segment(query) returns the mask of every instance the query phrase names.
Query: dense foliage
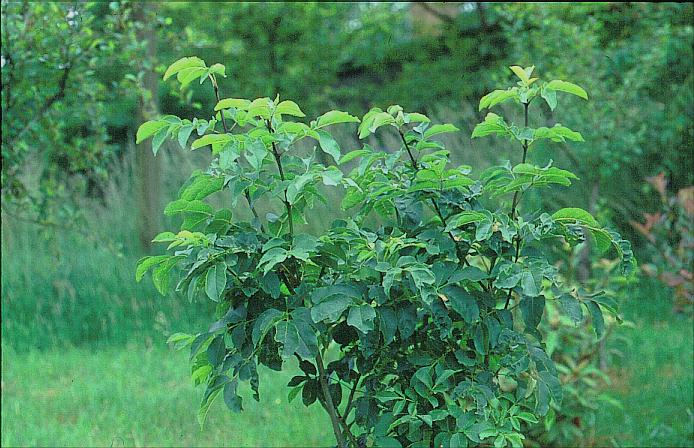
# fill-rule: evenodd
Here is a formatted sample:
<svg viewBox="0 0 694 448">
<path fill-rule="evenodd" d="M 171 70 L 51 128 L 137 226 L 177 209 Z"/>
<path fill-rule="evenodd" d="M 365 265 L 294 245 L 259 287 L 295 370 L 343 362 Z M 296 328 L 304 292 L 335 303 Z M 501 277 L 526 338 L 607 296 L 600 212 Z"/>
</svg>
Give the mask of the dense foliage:
<svg viewBox="0 0 694 448">
<path fill-rule="evenodd" d="M 174 288 L 192 301 L 203 296 L 219 304 L 217 320 L 197 335 L 175 334 L 168 340 L 180 347 L 190 346 L 193 380 L 207 386 L 198 415 L 201 426 L 213 401 L 221 395 L 231 411 L 243 409 L 237 382 L 249 380 L 258 400 L 258 364 L 280 371 L 288 358 L 297 358 L 303 374 L 292 379 L 290 397 L 301 393 L 305 406 L 318 401 L 329 414 L 338 445 L 468 446 L 493 441 L 496 446 L 522 446 L 526 423 L 536 423 L 563 399 L 557 368 L 549 356 L 538 328 L 548 301 L 558 304 L 574 323 L 584 322 L 584 307 L 599 338 L 604 332 L 603 309 L 615 312 L 615 302 L 601 291 L 590 291 L 562 282 L 545 251 L 554 244 L 578 244 L 587 233 L 602 252 L 612 249 L 621 257 L 623 273 L 634 266 L 630 245 L 583 210 L 569 207 L 551 213 L 522 209 L 521 198 L 529 189 L 571 184 L 576 175 L 551 165 L 536 166 L 527 159 L 537 141 L 583 141 L 581 134 L 563 125 L 530 127 L 530 105 L 543 100 L 554 110 L 561 92 L 587 99 L 585 90 L 563 79 L 544 82 L 533 76 L 533 68 L 510 67 L 518 79 L 516 86 L 491 92 L 480 100 L 480 109 L 490 109 L 506 101 L 522 106 L 523 124 L 517 125 L 490 111 L 471 136 L 499 135 L 517 143 L 521 161 L 487 169 L 474 180 L 469 166 L 448 167 L 449 151 L 433 137 L 458 130 L 451 124 L 434 124 L 423 114 L 406 112 L 399 106 L 372 109 L 361 119 L 333 109 L 307 124 L 287 118 L 305 116 L 297 104 L 288 100 L 220 98 L 217 79 L 226 74 L 226 67 L 189 56 L 170 65 L 163 78 L 175 76 L 182 86 L 197 80 L 210 83 L 218 101 L 212 118 L 188 120 L 169 115 L 140 125 L 138 141 L 151 137 L 154 153 L 168 137 L 185 147 L 193 131 L 198 134 L 190 149 L 210 147 L 215 158 L 206 172 L 195 172 L 164 212 L 184 218 L 179 232 L 161 232 L 153 241 L 167 244 L 174 254 L 144 257 L 137 265 L 137 279 L 151 269 L 154 283 L 162 294 L 168 292 L 178 266 L 182 272 Z M 340 123 L 359 123 L 358 136 L 362 139 L 376 132 L 395 132 L 401 145 L 392 153 L 367 146 L 344 154 L 327 129 Z M 341 206 L 347 213 L 319 235 L 303 233 L 316 201 L 325 201 L 322 186 L 346 188 Z M 245 201 L 254 217 L 248 222 L 227 208 L 215 209 L 205 198 L 223 191 L 229 192 L 234 211 Z M 355 165 L 349 173 L 315 162 L 315 151 L 301 151 L 297 142 L 310 138 L 340 166 Z M 255 206 L 262 197 L 281 207 L 261 218 Z"/>
</svg>

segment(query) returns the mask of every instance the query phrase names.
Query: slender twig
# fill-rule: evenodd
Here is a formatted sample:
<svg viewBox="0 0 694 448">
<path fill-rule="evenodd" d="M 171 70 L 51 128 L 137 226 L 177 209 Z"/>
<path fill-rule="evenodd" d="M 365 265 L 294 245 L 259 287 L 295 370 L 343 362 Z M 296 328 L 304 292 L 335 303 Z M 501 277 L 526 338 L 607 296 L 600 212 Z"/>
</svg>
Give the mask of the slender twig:
<svg viewBox="0 0 694 448">
<path fill-rule="evenodd" d="M 250 194 L 247 189 L 244 189 L 244 196 L 252 213 L 258 222 L 260 226 L 261 231 L 265 233 L 264 225 L 261 221 L 258 213 L 253 204 L 251 200 Z M 210 74 L 209 77 L 211 81 L 217 103 L 219 103 L 221 99 L 219 91 L 219 87 L 216 78 L 213 74 Z M 230 132 L 224 117 L 224 110 L 219 111 L 223 128 L 225 133 Z"/>
<path fill-rule="evenodd" d="M 345 411 L 344 417 L 347 418 L 351 410 L 355 393 L 358 388 L 358 385 L 361 378 L 361 373 L 358 373 L 356 378 L 354 382 L 354 387 L 352 388 L 351 389 L 346 406 Z"/>
<path fill-rule="evenodd" d="M 284 191 L 284 197 L 283 201 L 287 212 L 288 217 L 289 231 L 290 236 L 294 235 L 292 212 L 292 207 L 287 198 L 287 189 L 285 186 Z M 275 142 L 274 141 L 271 143 L 272 147 L 272 151 L 277 165 L 281 180 L 286 181 L 281 160 L 281 155 L 279 151 Z M 274 133 L 270 119 L 266 120 L 266 125 L 269 132 Z"/>
<path fill-rule="evenodd" d="M 517 189 L 513 196 L 512 207 L 510 214 L 511 221 L 515 219 L 518 204 L 520 201 L 520 191 Z M 515 237 L 515 254 L 514 263 L 517 263 L 520 253 L 521 239 L 519 232 Z M 522 144 L 523 150 L 522 163 L 526 162 L 528 147 L 528 140 L 524 140 Z M 528 128 L 528 112 L 529 102 L 524 104 L 524 126 Z M 512 288 L 509 288 L 504 309 L 507 309 L 509 305 L 512 293 Z"/>
<path fill-rule="evenodd" d="M 463 252 L 451 231 L 447 231 L 448 235 L 453 242 L 455 246 L 458 257 L 463 264 L 468 264 L 466 258 L 470 247 L 468 247 L 467 251 Z M 419 171 L 419 166 L 411 151 L 410 147 L 405 138 L 404 134 L 398 129 L 399 134 L 410 159 L 412 166 L 415 171 L 415 173 Z M 446 219 L 442 213 L 438 204 L 434 198 L 430 197 L 430 201 L 435 212 L 443 224 L 444 230 L 447 226 L 447 222 Z"/>
</svg>

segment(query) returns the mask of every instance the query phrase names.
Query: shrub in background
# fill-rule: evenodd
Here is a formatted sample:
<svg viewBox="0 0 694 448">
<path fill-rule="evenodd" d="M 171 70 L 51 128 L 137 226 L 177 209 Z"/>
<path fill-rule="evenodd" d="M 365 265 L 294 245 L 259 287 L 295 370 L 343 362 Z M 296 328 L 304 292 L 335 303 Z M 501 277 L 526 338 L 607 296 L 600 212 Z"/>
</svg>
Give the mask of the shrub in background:
<svg viewBox="0 0 694 448">
<path fill-rule="evenodd" d="M 652 250 L 651 262 L 641 267 L 649 275 L 655 277 L 674 290 L 673 310 L 677 312 L 686 312 L 691 313 L 694 305 L 694 277 L 692 271 L 694 259 L 694 187 L 681 188 L 675 195 L 667 190 L 668 182 L 663 172 L 655 176 L 647 178 L 648 183 L 655 189 L 660 198 L 661 210 L 654 213 L 643 213 L 644 223 L 631 221 L 632 226 L 648 241 Z"/>
<path fill-rule="evenodd" d="M 329 416 L 338 446 L 466 446 L 470 445 L 521 446 L 529 427 L 562 402 L 561 371 L 552 360 L 539 327 L 548 302 L 556 303 L 568 318 L 580 324 L 588 314 L 599 338 L 605 331 L 603 310 L 614 312 L 615 302 L 602 291 L 588 291 L 563 282 L 547 253 L 556 243 L 578 244 L 588 235 L 600 251 L 614 250 L 621 257 L 624 273 L 634 266 L 629 243 L 603 227 L 586 211 L 573 207 L 550 212 L 523 209 L 522 198 L 528 190 L 557 185 L 568 186 L 577 176 L 553 165 L 537 166 L 527 161 L 536 141 L 583 141 L 581 134 L 563 125 L 530 127 L 529 104 L 544 100 L 554 110 L 559 92 L 587 98 L 585 90 L 561 79 L 544 83 L 533 77 L 533 68 L 510 67 L 519 80 L 515 86 L 489 93 L 480 101 L 480 110 L 510 101 L 521 106 L 523 121 L 519 126 L 492 112 L 474 129 L 473 138 L 496 135 L 516 143 L 520 160 L 485 170 L 475 180 L 469 166 L 448 167 L 448 150 L 433 137 L 458 130 L 450 124 L 434 124 L 423 114 L 406 112 L 399 106 L 372 109 L 360 119 L 342 111 L 329 111 L 307 124 L 289 119 L 305 116 L 296 103 L 278 98 L 239 99 L 221 98 L 216 77 L 225 75 L 225 67 L 188 56 L 172 64 L 163 77 L 175 76 L 181 84 L 211 82 L 216 98 L 215 114 L 208 119 L 183 120 L 170 115 L 140 125 L 138 141 L 151 137 L 154 153 L 168 137 L 186 147 L 193 131 L 197 135 L 190 148 L 210 147 L 215 157 L 207 171 L 194 173 L 164 214 L 182 216 L 181 231 L 160 233 L 153 241 L 168 244 L 169 254 L 145 257 L 137 265 L 138 280 L 151 270 L 154 284 L 163 295 L 172 287 L 192 301 L 204 297 L 218 303 L 216 320 L 197 335 L 175 334 L 168 339 L 178 347 L 190 347 L 193 381 L 206 387 L 198 415 L 201 426 L 213 401 L 221 396 L 232 411 L 242 411 L 242 399 L 237 392 L 239 381 L 248 381 L 258 400 L 259 363 L 279 371 L 294 357 L 303 373 L 290 380 L 290 399 L 300 394 L 305 405 L 321 404 Z M 344 154 L 327 129 L 344 123 L 358 123 L 359 139 L 380 131 L 394 133 L 402 143 L 393 153 L 368 146 Z M 346 213 L 318 235 L 304 233 L 315 203 L 324 200 L 324 188 L 345 188 L 341 205 Z M 351 166 L 349 173 L 315 162 L 318 147 L 340 166 Z M 231 208 L 214 209 L 205 199 L 213 194 L 225 198 Z M 300 151 L 296 142 L 312 138 L 317 144 L 313 151 Z M 253 220 L 237 219 L 239 207 L 249 207 Z M 257 210 L 260 202 L 274 209 L 262 218 Z"/>
</svg>

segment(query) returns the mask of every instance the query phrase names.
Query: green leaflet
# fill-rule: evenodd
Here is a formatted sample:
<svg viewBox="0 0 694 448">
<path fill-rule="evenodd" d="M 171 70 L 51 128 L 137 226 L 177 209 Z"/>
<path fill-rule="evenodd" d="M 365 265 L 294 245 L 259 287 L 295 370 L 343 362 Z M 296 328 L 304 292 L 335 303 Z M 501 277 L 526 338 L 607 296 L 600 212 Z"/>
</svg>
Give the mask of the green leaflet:
<svg viewBox="0 0 694 448">
<path fill-rule="evenodd" d="M 518 99 L 518 88 L 511 88 L 506 90 L 495 90 L 486 95 L 481 98 L 479 105 L 479 109 L 480 111 L 485 108 L 491 108 L 496 105 L 503 102 L 507 101 L 511 99 Z"/>
<path fill-rule="evenodd" d="M 203 199 L 211 194 L 221 190 L 223 186 L 224 178 L 206 175 L 201 175 L 196 177 L 195 177 L 191 184 L 186 187 L 179 197 L 187 201 L 199 200 Z"/>
<path fill-rule="evenodd" d="M 540 324 L 545 306 L 545 298 L 542 296 L 531 297 L 524 297 L 520 303 L 520 307 L 526 327 L 534 329 Z"/>
<path fill-rule="evenodd" d="M 578 85 L 568 82 L 560 80 L 552 80 L 546 84 L 546 88 L 552 90 L 565 92 L 582 98 L 588 100 L 588 95 L 586 91 Z"/>
<path fill-rule="evenodd" d="M 452 309 L 462 316 L 465 321 L 469 323 L 472 323 L 479 320 L 479 308 L 474 296 L 470 294 L 462 288 L 457 286 L 448 286 L 443 289 L 443 291 L 446 295 Z"/>
<path fill-rule="evenodd" d="M 270 308 L 262 313 L 255 321 L 252 332 L 252 340 L 254 345 L 257 345 L 265 336 L 271 327 L 272 327 L 286 315 L 279 310 Z"/>
<path fill-rule="evenodd" d="M 347 319 L 348 324 L 356 328 L 363 333 L 367 333 L 374 329 L 374 320 L 376 317 L 376 311 L 370 305 L 365 304 L 357 306 L 351 306 Z"/>
<path fill-rule="evenodd" d="M 336 163 L 340 161 L 341 155 L 341 151 L 339 145 L 330 134 L 322 130 L 318 130 L 319 140 L 319 144 L 322 151 L 330 155 L 334 159 Z"/>
<path fill-rule="evenodd" d="M 276 106 L 275 111 L 276 114 L 284 114 L 293 116 L 298 117 L 305 117 L 305 114 L 301 110 L 297 104 L 292 101 L 286 100 L 281 102 Z"/>
<path fill-rule="evenodd" d="M 439 134 L 456 132 L 460 130 L 452 124 L 436 124 L 431 126 L 428 130 L 424 132 L 423 137 L 427 139 Z"/>
<path fill-rule="evenodd" d="M 227 267 L 226 263 L 222 262 L 216 264 L 207 270 L 205 281 L 205 292 L 210 299 L 214 301 L 220 301 L 226 286 L 226 271 Z"/>
<path fill-rule="evenodd" d="M 348 307 L 353 303 L 351 298 L 343 295 L 332 295 L 311 308 L 311 316 L 314 322 L 318 323 L 325 320 L 329 322 L 335 322 Z"/>
<path fill-rule="evenodd" d="M 491 135 L 507 136 L 511 134 L 508 126 L 500 116 L 490 112 L 485 118 L 484 122 L 476 125 L 474 129 L 471 137 L 476 138 Z"/>
<path fill-rule="evenodd" d="M 283 345 L 282 356 L 284 358 L 292 357 L 297 352 L 302 358 L 312 358 L 316 355 L 318 348 L 316 336 L 314 332 L 306 322 L 299 320 L 280 321 L 276 327 L 275 339 Z"/>
<path fill-rule="evenodd" d="M 332 110 L 322 115 L 317 119 L 316 124 L 316 129 L 340 123 L 358 123 L 360 122 L 359 118 L 353 116 L 348 113 L 337 110 Z"/>
<path fill-rule="evenodd" d="M 187 69 L 196 68 L 202 68 L 206 67 L 204 61 L 199 58 L 195 57 L 185 57 L 178 60 L 169 66 L 164 74 L 163 79 L 166 80 L 172 76 L 177 74 L 183 70 Z"/>
</svg>

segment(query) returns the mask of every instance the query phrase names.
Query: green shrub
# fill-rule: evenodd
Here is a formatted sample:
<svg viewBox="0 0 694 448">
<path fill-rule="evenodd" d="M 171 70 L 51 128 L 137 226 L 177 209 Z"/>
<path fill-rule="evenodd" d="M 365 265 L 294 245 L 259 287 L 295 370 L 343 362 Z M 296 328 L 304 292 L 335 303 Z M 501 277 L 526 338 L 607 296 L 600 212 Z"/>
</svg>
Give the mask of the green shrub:
<svg viewBox="0 0 694 448">
<path fill-rule="evenodd" d="M 526 159 L 537 141 L 583 141 L 580 133 L 563 126 L 529 128 L 529 104 L 544 100 L 554 110 L 558 91 L 588 99 L 579 86 L 559 79 L 543 83 L 532 77 L 533 68 L 510 67 L 519 79 L 517 85 L 482 97 L 480 109 L 511 101 L 522 106 L 523 124 L 518 126 L 491 112 L 473 131 L 472 138 L 494 135 L 508 138 L 522 150 L 521 163 L 490 167 L 473 180 L 470 166 L 448 167 L 448 150 L 433 137 L 458 130 L 451 124 L 434 124 L 423 114 L 406 112 L 399 106 L 372 109 L 360 119 L 343 111 L 330 111 L 307 124 L 287 119 L 305 116 L 296 103 L 278 98 L 221 99 L 215 78 L 225 75 L 225 67 L 190 56 L 171 64 L 164 77 L 175 76 L 182 85 L 210 80 L 218 101 L 213 118 L 189 120 L 168 116 L 141 124 L 137 141 L 151 137 L 154 153 L 168 137 L 185 146 L 195 130 L 192 150 L 209 146 L 216 157 L 206 172 L 195 172 L 164 212 L 184 219 L 180 231 L 159 233 L 153 241 L 167 244 L 171 254 L 141 258 L 136 269 L 138 281 L 151 269 L 155 286 L 163 294 L 173 287 L 192 301 L 204 297 L 218 303 L 217 320 L 197 335 L 175 334 L 168 340 L 179 347 L 190 347 L 194 382 L 207 385 L 198 415 L 201 426 L 212 402 L 221 396 L 232 411 L 242 411 L 242 399 L 237 393 L 239 381 L 249 381 L 258 400 L 258 363 L 280 371 L 286 359 L 297 358 L 303 374 L 290 380 L 290 399 L 300 394 L 305 405 L 319 404 L 328 412 L 338 446 L 466 446 L 471 445 L 522 446 L 528 424 L 535 424 L 563 399 L 559 371 L 547 352 L 539 326 L 548 300 L 556 302 L 574 323 L 583 322 L 584 307 L 599 338 L 604 333 L 603 309 L 614 313 L 615 303 L 608 295 L 563 284 L 546 252 L 558 241 L 574 245 L 590 235 L 599 251 L 615 250 L 626 273 L 633 265 L 630 245 L 583 210 L 572 207 L 550 212 L 523 210 L 521 198 L 529 189 L 570 184 L 576 175 L 551 165 L 535 166 Z M 327 129 L 343 123 L 358 123 L 359 139 L 377 132 L 393 132 L 402 143 L 393 153 L 366 146 L 344 154 Z M 318 235 L 304 233 L 316 201 L 324 201 L 324 188 L 344 187 L 343 216 Z M 353 166 L 349 173 L 314 161 L 317 147 L 341 166 Z M 213 195 L 224 195 L 231 208 L 214 209 L 205 199 Z M 253 214 L 251 221 L 237 219 L 238 208 L 248 206 Z M 298 141 L 316 140 L 314 151 L 301 151 Z M 256 209 L 260 202 L 274 209 L 262 218 Z"/>
<path fill-rule="evenodd" d="M 649 275 L 657 278 L 664 284 L 673 289 L 674 295 L 673 311 L 691 313 L 694 308 L 694 276 L 692 269 L 694 262 L 694 186 L 682 188 L 675 194 L 668 191 L 668 182 L 663 172 L 655 176 L 647 178 L 648 182 L 658 194 L 660 201 L 660 209 L 654 213 L 643 213 L 644 223 L 631 221 L 631 225 L 646 239 L 651 250 L 651 255 L 650 263 L 642 265 L 642 269 Z"/>
</svg>

